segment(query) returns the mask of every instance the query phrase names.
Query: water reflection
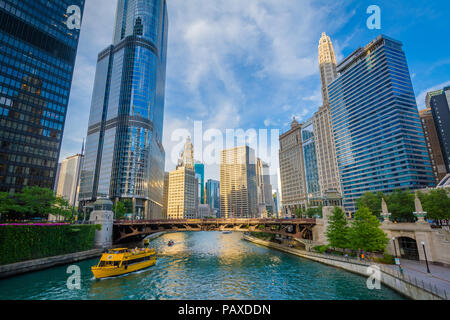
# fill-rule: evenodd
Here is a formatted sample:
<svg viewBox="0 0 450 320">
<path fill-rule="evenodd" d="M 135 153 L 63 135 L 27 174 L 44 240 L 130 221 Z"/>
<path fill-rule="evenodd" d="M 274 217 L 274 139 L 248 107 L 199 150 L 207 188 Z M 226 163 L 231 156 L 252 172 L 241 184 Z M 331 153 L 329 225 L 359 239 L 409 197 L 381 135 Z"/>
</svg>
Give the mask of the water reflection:
<svg viewBox="0 0 450 320">
<path fill-rule="evenodd" d="M 166 234 L 159 238 L 151 241 L 150 246 L 157 250 L 157 260 L 156 265 L 144 270 L 114 278 L 98 280 L 94 280 L 90 267 L 98 263 L 98 259 L 84 261 L 76 264 L 82 269 L 82 290 L 68 290 L 66 284 L 67 279 L 66 266 L 57 267 L 0 281 L 0 299 L 88 299 L 109 300 L 132 299 L 188 299 L 201 300 L 224 299 L 273 299 L 277 300 L 292 299 L 400 299 L 396 293 L 384 287 L 380 290 L 369 291 L 366 286 L 366 278 L 297 257 L 252 244 L 243 240 L 241 233 L 225 234 L 218 232 L 190 232 Z M 168 248 L 167 243 L 171 238 L 175 242 L 174 246 Z"/>
</svg>

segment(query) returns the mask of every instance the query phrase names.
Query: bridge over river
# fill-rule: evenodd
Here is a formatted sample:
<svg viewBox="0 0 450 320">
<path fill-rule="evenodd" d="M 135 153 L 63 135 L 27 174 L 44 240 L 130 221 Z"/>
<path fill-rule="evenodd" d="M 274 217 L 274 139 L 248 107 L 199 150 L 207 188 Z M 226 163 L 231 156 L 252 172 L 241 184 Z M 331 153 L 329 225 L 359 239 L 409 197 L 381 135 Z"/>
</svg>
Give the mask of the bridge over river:
<svg viewBox="0 0 450 320">
<path fill-rule="evenodd" d="M 228 231 L 251 232 L 260 232 L 276 234 L 293 237 L 299 239 L 312 240 L 312 229 L 316 223 L 316 219 L 238 219 L 193 219 L 171 220 L 115 220 L 113 226 L 113 240 L 114 244 L 139 240 L 151 234 L 159 232 L 208 231 Z"/>
</svg>

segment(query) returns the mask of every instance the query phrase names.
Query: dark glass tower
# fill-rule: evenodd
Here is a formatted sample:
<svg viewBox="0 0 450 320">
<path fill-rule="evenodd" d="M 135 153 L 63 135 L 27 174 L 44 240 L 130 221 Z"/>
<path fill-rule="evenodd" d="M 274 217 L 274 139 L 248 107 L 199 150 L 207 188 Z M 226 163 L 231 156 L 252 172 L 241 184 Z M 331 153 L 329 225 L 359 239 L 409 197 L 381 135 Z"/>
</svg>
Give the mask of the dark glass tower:
<svg viewBox="0 0 450 320">
<path fill-rule="evenodd" d="M 450 172 L 450 87 L 445 87 L 444 89 L 428 93 L 426 101 L 427 107 L 431 108 L 432 113 L 438 137 L 444 160 L 446 167 L 447 172 Z"/>
<path fill-rule="evenodd" d="M 435 186 L 435 182 L 419 116 L 406 58 L 400 42 L 384 36 L 379 36 L 365 47 L 358 49 L 338 65 L 339 77 L 328 86 L 332 124 L 334 132 L 345 207 L 352 212 L 355 208 L 355 201 L 366 192 L 380 192 L 389 193 L 396 189 L 416 189 Z"/>
<path fill-rule="evenodd" d="M 203 163 L 195 163 L 194 166 L 196 177 L 197 178 L 199 182 L 198 189 L 199 200 L 199 204 L 206 204 L 205 197 L 205 176 L 204 172 L 205 168 Z"/>
<path fill-rule="evenodd" d="M 117 10 L 113 44 L 99 54 L 92 100 L 88 130 L 85 163 L 81 174 L 80 195 L 81 206 L 91 203 L 99 197 L 107 197 L 113 200 L 124 199 L 132 199 L 134 214 L 147 218 L 161 218 L 163 198 L 165 152 L 162 143 L 168 25 L 166 0 L 119 0 Z"/>
<path fill-rule="evenodd" d="M 75 61 L 79 37 L 79 29 L 68 23 L 74 12 L 71 8 L 76 5 L 81 18 L 85 0 L 49 0 L 45 1 L 27 0 L 1 0 L 0 5 L 0 191 L 16 192 L 27 186 L 38 186 L 53 189 L 57 168 Z"/>
</svg>

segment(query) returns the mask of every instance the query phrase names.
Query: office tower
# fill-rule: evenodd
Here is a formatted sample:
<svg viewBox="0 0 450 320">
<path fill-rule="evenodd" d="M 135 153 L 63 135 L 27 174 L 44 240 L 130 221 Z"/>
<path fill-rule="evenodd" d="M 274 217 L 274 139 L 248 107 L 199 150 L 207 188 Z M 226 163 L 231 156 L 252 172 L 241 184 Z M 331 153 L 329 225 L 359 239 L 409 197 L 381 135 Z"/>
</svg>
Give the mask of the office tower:
<svg viewBox="0 0 450 320">
<path fill-rule="evenodd" d="M 206 184 L 206 197 L 207 203 L 212 211 L 215 212 L 215 217 L 220 218 L 220 182 L 215 180 L 209 179 Z"/>
<path fill-rule="evenodd" d="M 337 64 L 333 46 L 332 42 L 329 36 L 328 37 L 324 31 L 319 42 L 319 62 L 320 76 L 322 85 L 322 89 L 323 105 L 329 105 L 328 89 L 328 85 L 337 77 L 337 73 L 336 68 Z"/>
<path fill-rule="evenodd" d="M 187 137 L 187 140 L 184 147 L 181 157 L 181 164 L 182 166 L 190 168 L 194 168 L 195 161 L 194 160 L 194 148 L 190 137 Z"/>
<path fill-rule="evenodd" d="M 302 141 L 303 154 L 304 166 L 306 185 L 307 200 L 307 205 L 312 207 L 316 207 L 320 205 L 322 200 L 321 191 L 319 180 L 319 175 L 317 158 L 316 151 L 316 140 L 314 128 L 314 124 L 312 118 L 302 125 L 301 133 Z"/>
<path fill-rule="evenodd" d="M 54 185 L 53 190 L 56 194 L 57 190 L 59 181 L 59 177 L 60 173 L 61 163 L 58 163 L 56 174 L 55 184 Z"/>
<path fill-rule="evenodd" d="M 307 193 L 303 154 L 302 135 L 302 127 L 294 118 L 291 124 L 291 129 L 279 137 L 280 147 L 279 151 L 280 171 L 279 175 L 282 198 L 280 203 L 283 212 L 283 216 L 290 216 L 299 208 L 307 209 Z"/>
<path fill-rule="evenodd" d="M 51 0 L 45 1 L 23 0 L 0 1 L 0 191 L 9 192 L 20 192 L 24 186 L 37 186 L 53 189 L 55 181 L 70 91 L 79 38 L 80 30 L 65 22 L 73 18 L 67 14 L 69 6 L 77 6 L 82 16 L 84 8 L 84 0 Z"/>
<path fill-rule="evenodd" d="M 255 151 L 251 148 L 247 146 L 242 146 L 221 151 L 220 180 L 220 210 L 222 218 L 243 218 L 256 217 L 258 214 L 257 192 L 256 163 Z"/>
<path fill-rule="evenodd" d="M 169 172 L 165 172 L 164 177 L 163 199 L 163 206 L 162 215 L 162 219 L 167 219 L 168 198 L 169 183 L 169 179 L 170 175 Z"/>
<path fill-rule="evenodd" d="M 431 109 L 432 108 L 428 108 L 423 110 L 419 111 L 426 142 L 428 151 L 430 158 L 433 171 L 437 185 L 446 175 L 447 173 L 446 165 L 443 157 L 439 139 Z"/>
<path fill-rule="evenodd" d="M 428 108 L 431 108 L 437 132 L 439 139 L 440 145 L 446 166 L 447 172 L 450 172 L 450 87 L 443 88 L 444 89 L 428 93 L 427 95 L 426 102 Z"/>
<path fill-rule="evenodd" d="M 93 92 L 86 147 L 85 161 L 81 176 L 80 197 L 82 204 L 89 206 L 99 197 L 107 197 L 114 201 L 122 199 L 132 199 L 134 214 L 151 220 L 162 217 L 165 153 L 162 143 L 168 27 L 166 0 L 118 0 L 113 44 L 99 54 Z"/>
<path fill-rule="evenodd" d="M 322 90 L 323 104 L 315 114 L 312 120 L 315 139 L 317 165 L 317 169 L 322 198 L 327 191 L 334 191 L 341 192 L 340 178 L 339 173 L 336 154 L 334 137 L 333 133 L 329 106 L 328 89 L 328 85 L 337 77 L 336 64 L 336 60 L 333 46 L 329 37 L 324 32 L 319 42 L 319 65 Z"/>
<path fill-rule="evenodd" d="M 256 167 L 257 189 L 258 193 L 257 194 L 259 210 L 259 216 L 265 218 L 272 215 L 274 211 L 274 207 L 272 191 L 272 186 L 270 180 L 270 169 L 268 164 L 257 158 L 256 161 Z"/>
<path fill-rule="evenodd" d="M 324 105 L 319 108 L 318 112 L 315 113 L 312 119 L 312 128 L 315 138 L 316 153 L 318 178 L 322 196 L 328 191 L 334 191 L 341 192 L 341 185 L 336 153 L 335 144 L 332 127 L 329 105 Z"/>
<path fill-rule="evenodd" d="M 57 188 L 56 195 L 61 196 L 68 201 L 70 205 L 75 206 L 77 205 L 78 191 L 79 180 L 80 170 L 82 165 L 83 159 L 83 155 L 79 154 L 67 158 L 63 160 L 61 164 L 60 169 Z"/>
<path fill-rule="evenodd" d="M 208 204 L 199 204 L 198 206 L 197 219 L 202 219 L 215 218 L 215 214 L 214 213 L 211 209 Z"/>
<path fill-rule="evenodd" d="M 194 169 L 195 169 L 196 177 L 197 178 L 199 183 L 198 186 L 199 204 L 206 204 L 205 193 L 205 169 L 204 164 L 197 162 L 195 162 Z"/>
<path fill-rule="evenodd" d="M 191 168 L 179 166 L 175 171 L 170 172 L 168 194 L 168 200 L 167 219 L 192 219 L 196 218 L 198 204 L 197 203 L 197 194 L 196 190 L 197 186 L 197 181 L 195 178 L 195 171 Z"/>
<path fill-rule="evenodd" d="M 405 55 L 402 49 L 402 43 L 384 36 L 379 36 L 366 46 L 355 51 L 338 65 L 339 77 L 329 85 L 330 108 L 335 138 L 339 169 L 341 174 L 344 205 L 347 210 L 355 211 L 355 201 L 366 192 L 380 192 L 389 193 L 396 189 L 415 189 L 434 186 L 434 178 L 421 124 Z"/>
</svg>

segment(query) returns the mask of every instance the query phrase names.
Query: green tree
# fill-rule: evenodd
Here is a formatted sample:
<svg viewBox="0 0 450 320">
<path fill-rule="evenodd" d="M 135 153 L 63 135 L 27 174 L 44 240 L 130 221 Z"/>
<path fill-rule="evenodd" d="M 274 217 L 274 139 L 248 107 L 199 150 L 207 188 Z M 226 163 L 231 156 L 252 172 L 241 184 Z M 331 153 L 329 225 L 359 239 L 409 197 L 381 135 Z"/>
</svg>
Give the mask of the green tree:
<svg viewBox="0 0 450 320">
<path fill-rule="evenodd" d="M 14 198 L 11 197 L 9 193 L 5 192 L 1 192 L 0 195 L 0 220 L 5 218 L 9 213 L 15 209 L 15 205 L 16 205 Z"/>
<path fill-rule="evenodd" d="M 408 190 L 401 190 L 397 189 L 392 193 L 386 197 L 386 202 L 388 206 L 389 210 L 392 214 L 391 218 L 395 220 L 402 221 L 414 221 L 415 219 L 413 212 L 415 211 L 415 206 L 414 201 L 416 196 Z"/>
<path fill-rule="evenodd" d="M 302 218 L 305 213 L 304 209 L 302 208 L 297 208 L 294 212 L 294 213 L 297 219 L 298 217 L 299 219 Z"/>
<path fill-rule="evenodd" d="M 447 193 L 444 189 L 438 189 L 432 190 L 429 193 L 425 194 L 419 192 L 418 195 L 422 203 L 423 208 L 427 213 L 427 218 L 430 219 L 437 220 L 450 219 L 450 198 Z"/>
<path fill-rule="evenodd" d="M 344 249 L 349 247 L 348 236 L 348 232 L 349 228 L 347 222 L 346 216 L 343 210 L 339 207 L 335 207 L 331 215 L 328 219 L 328 226 L 326 231 L 326 235 L 328 239 L 329 243 L 331 247 Z"/>
<path fill-rule="evenodd" d="M 17 193 L 15 197 L 17 205 L 21 207 L 16 210 L 18 212 L 26 213 L 27 216 L 44 218 L 52 211 L 52 207 L 56 200 L 56 198 L 52 190 L 47 188 L 33 187 L 25 187 L 21 193 Z"/>
<path fill-rule="evenodd" d="M 70 220 L 72 217 L 74 212 L 74 208 L 70 205 L 68 201 L 62 197 L 55 197 L 50 210 L 50 213 L 56 216 L 56 217 L 60 216 L 65 218 L 65 220 Z"/>
<path fill-rule="evenodd" d="M 133 213 L 133 204 L 131 199 L 127 199 L 123 200 L 123 202 L 125 206 L 126 213 Z"/>
<path fill-rule="evenodd" d="M 358 209 L 359 209 L 364 207 L 369 209 L 372 213 L 376 215 L 377 217 L 380 216 L 381 210 L 381 205 L 382 197 L 384 196 L 383 193 L 379 192 L 377 193 L 367 192 L 363 194 L 363 196 L 358 199 L 357 198 L 356 205 Z"/>
<path fill-rule="evenodd" d="M 386 235 L 380 228 L 380 223 L 376 216 L 372 214 L 368 208 L 364 207 L 357 210 L 354 217 L 348 232 L 350 245 L 353 250 L 358 250 L 372 252 L 383 252 L 385 249 L 389 241 Z"/>
<path fill-rule="evenodd" d="M 122 219 L 125 215 L 126 211 L 126 207 L 123 201 L 118 201 L 114 204 L 113 209 L 113 210 L 115 217 L 115 219 Z"/>
</svg>

